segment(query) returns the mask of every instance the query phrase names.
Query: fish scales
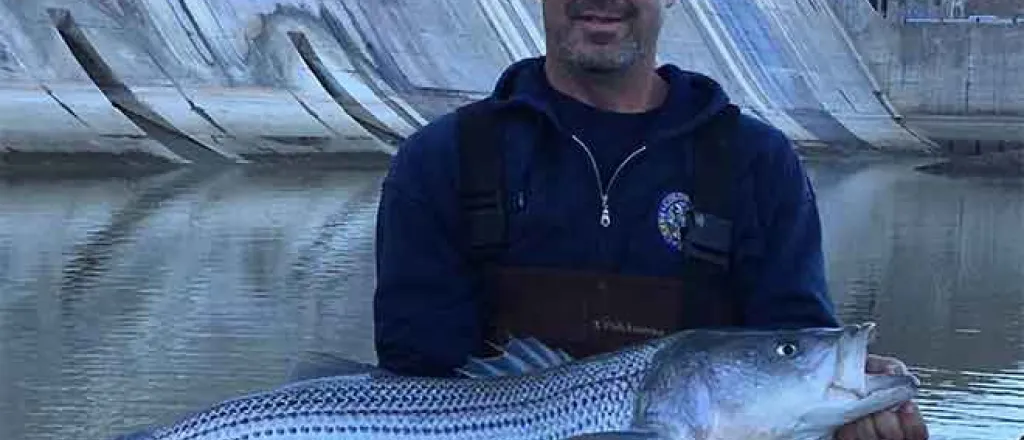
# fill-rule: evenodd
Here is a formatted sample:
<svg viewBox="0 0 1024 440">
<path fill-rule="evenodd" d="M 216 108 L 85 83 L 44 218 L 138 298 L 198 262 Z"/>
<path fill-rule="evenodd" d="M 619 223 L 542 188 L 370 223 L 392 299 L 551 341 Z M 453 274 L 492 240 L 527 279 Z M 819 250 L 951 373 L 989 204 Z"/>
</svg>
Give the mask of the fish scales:
<svg viewBox="0 0 1024 440">
<path fill-rule="evenodd" d="M 295 372 L 294 377 L 314 379 L 295 382 L 274 390 L 233 399 L 192 414 L 164 428 L 151 429 L 122 436 L 118 440 L 660 440 L 830 440 L 841 426 L 913 398 L 921 383 L 910 374 L 868 375 L 864 371 L 874 323 L 838 327 L 770 330 L 708 329 L 687 330 L 611 353 L 575 360 L 532 339 L 515 339 L 503 346 L 501 355 L 485 359 L 470 358 L 459 370 L 464 378 L 399 377 L 367 365 L 327 356 L 312 357 Z"/>
<path fill-rule="evenodd" d="M 304 440 L 332 438 L 345 439 L 404 439 L 557 440 L 588 432 L 622 429 L 631 421 L 634 396 L 656 350 L 652 343 L 629 351 L 583 363 L 569 364 L 546 371 L 537 376 L 502 377 L 486 380 L 443 381 L 429 378 L 392 378 L 379 382 L 367 376 L 327 378 L 302 382 L 272 391 L 230 400 L 151 434 L 153 440 L 232 440 L 281 439 Z"/>
</svg>

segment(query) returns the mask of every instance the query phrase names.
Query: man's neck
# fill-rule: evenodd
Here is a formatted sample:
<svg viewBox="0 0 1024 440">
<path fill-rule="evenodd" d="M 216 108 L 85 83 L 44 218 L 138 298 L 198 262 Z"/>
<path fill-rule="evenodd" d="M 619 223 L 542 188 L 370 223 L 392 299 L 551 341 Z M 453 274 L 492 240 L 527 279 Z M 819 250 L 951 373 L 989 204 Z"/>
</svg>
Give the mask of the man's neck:
<svg viewBox="0 0 1024 440">
<path fill-rule="evenodd" d="M 627 71 L 606 74 L 581 71 L 549 59 L 545 62 L 545 73 L 552 87 L 565 94 L 591 106 L 608 111 L 623 113 L 641 113 L 659 107 L 665 99 L 668 91 L 668 85 L 657 73 L 652 62 L 637 64 Z"/>
</svg>

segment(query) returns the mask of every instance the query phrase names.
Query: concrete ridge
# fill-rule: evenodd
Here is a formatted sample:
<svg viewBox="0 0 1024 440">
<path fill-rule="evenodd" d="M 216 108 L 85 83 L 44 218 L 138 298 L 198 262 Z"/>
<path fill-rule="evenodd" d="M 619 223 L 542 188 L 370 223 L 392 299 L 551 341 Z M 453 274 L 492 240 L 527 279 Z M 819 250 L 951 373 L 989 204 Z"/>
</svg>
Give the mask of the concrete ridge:
<svg viewBox="0 0 1024 440">
<path fill-rule="evenodd" d="M 7 98 L 0 103 L 0 154 L 15 152 L 141 153 L 176 163 L 243 163 L 258 157 L 340 153 L 395 153 L 402 140 L 435 118 L 488 93 L 502 70 L 513 61 L 545 53 L 540 4 L 519 0 L 441 0 L 425 3 L 398 3 L 369 0 L 248 0 L 236 2 L 185 2 L 158 0 L 128 5 L 100 0 L 0 0 L 0 92 Z M 864 0 L 757 0 L 739 3 L 698 0 L 679 4 L 668 13 L 660 60 L 715 77 L 744 110 L 780 127 L 798 144 L 923 151 L 936 145 L 904 120 L 905 105 L 891 79 L 900 29 L 873 15 Z"/>
</svg>

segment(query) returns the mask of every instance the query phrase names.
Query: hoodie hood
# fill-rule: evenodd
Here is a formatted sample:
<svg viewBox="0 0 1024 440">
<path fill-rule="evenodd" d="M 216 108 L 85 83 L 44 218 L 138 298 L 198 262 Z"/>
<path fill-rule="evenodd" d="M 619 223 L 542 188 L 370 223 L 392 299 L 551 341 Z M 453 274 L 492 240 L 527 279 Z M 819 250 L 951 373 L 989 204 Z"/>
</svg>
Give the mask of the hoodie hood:
<svg viewBox="0 0 1024 440">
<path fill-rule="evenodd" d="M 667 83 L 669 87 L 668 96 L 660 109 L 651 129 L 650 141 L 657 141 L 688 134 L 706 122 L 729 104 L 729 98 L 719 83 L 704 75 L 694 72 L 686 71 L 669 64 L 658 68 L 657 72 Z M 499 103 L 499 107 L 512 106 L 524 106 L 545 115 L 552 124 L 560 130 L 565 131 L 557 118 L 549 98 L 549 84 L 544 71 L 545 57 L 523 59 L 503 71 L 490 97 Z"/>
</svg>

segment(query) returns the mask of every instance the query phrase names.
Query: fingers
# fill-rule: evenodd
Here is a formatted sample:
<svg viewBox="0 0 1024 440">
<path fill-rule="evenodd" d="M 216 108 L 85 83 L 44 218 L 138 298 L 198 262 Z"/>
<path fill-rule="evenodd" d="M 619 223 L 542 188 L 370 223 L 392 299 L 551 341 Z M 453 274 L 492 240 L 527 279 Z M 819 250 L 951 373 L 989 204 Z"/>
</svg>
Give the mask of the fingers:
<svg viewBox="0 0 1024 440">
<path fill-rule="evenodd" d="M 880 438 L 879 434 L 875 428 L 873 417 L 869 416 L 864 418 L 857 422 L 857 427 L 856 431 L 857 435 L 857 440 L 879 440 Z"/>
<path fill-rule="evenodd" d="M 906 440 L 905 434 L 902 428 L 900 418 L 896 411 L 882 411 L 870 417 L 873 424 L 874 430 L 876 437 L 870 437 L 872 440 L 876 438 L 881 439 Z"/>
<path fill-rule="evenodd" d="M 929 433 L 917 406 L 912 402 L 907 402 L 895 410 L 883 411 L 856 421 L 842 427 L 836 432 L 835 440 L 928 440 Z"/>
<path fill-rule="evenodd" d="M 912 401 L 905 403 L 893 410 L 883 411 L 863 418 L 840 428 L 836 434 L 836 440 L 880 440 L 885 439 L 908 440 L 927 440 L 929 433 L 916 404 Z M 897 358 L 875 355 L 868 355 L 865 371 L 869 374 L 910 375 L 909 368 Z"/>
<path fill-rule="evenodd" d="M 870 374 L 879 374 L 902 375 L 909 374 L 909 369 L 903 362 L 896 358 L 869 354 L 866 363 L 865 371 Z"/>
<path fill-rule="evenodd" d="M 868 354 L 865 371 L 870 374 L 885 374 L 891 363 L 890 358 L 877 355 L 872 355 Z"/>
<path fill-rule="evenodd" d="M 902 420 L 897 412 L 893 411 L 885 411 L 863 418 L 840 428 L 835 435 L 836 440 L 925 440 L 915 437 L 905 437 L 905 431 L 901 425 Z"/>
<path fill-rule="evenodd" d="M 835 440 L 858 440 L 858 425 L 859 421 L 842 426 L 836 433 Z"/>
<path fill-rule="evenodd" d="M 865 417 L 841 427 L 837 432 L 835 438 L 837 440 L 880 440 L 879 435 L 875 429 L 874 423 L 871 417 Z"/>
<path fill-rule="evenodd" d="M 897 413 L 904 435 L 904 440 L 927 440 L 929 435 L 928 431 L 921 414 L 917 406 L 914 402 L 908 402 L 901 406 Z"/>
<path fill-rule="evenodd" d="M 889 374 L 898 375 L 907 375 L 911 374 L 910 370 L 906 364 L 898 359 L 892 358 L 893 363 L 888 367 L 893 371 Z"/>
</svg>

